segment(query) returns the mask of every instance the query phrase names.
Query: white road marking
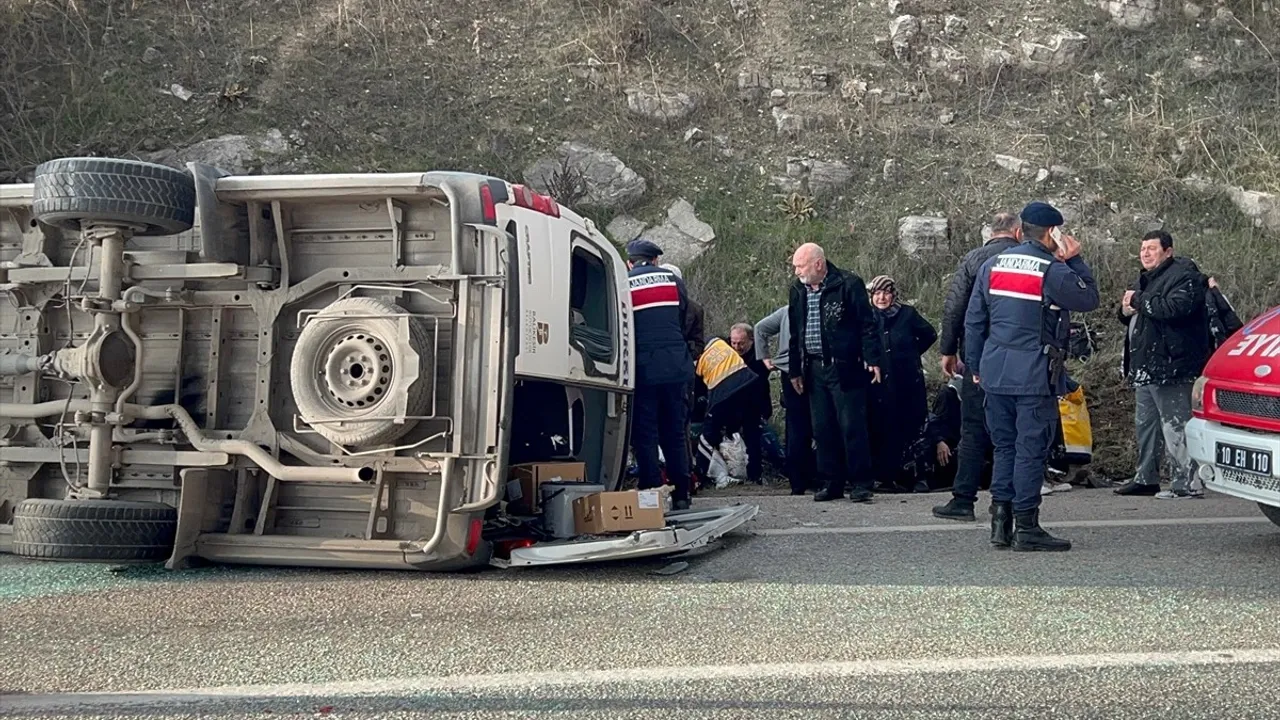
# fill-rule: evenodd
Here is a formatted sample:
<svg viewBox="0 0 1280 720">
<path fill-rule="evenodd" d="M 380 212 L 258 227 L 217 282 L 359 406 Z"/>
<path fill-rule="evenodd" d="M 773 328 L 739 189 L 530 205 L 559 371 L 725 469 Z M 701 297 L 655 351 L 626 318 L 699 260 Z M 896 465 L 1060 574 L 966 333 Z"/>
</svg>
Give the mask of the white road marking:
<svg viewBox="0 0 1280 720">
<path fill-rule="evenodd" d="M 924 525 L 773 528 L 753 530 L 754 534 L 765 536 L 793 536 L 810 535 L 942 532 L 990 530 L 989 520 L 973 522 L 952 522 Z M 1046 521 L 1041 524 L 1046 528 L 1090 528 L 1233 524 L 1266 524 L 1271 522 L 1264 517 L 1217 517 L 1103 520 Z"/>
<path fill-rule="evenodd" d="M 696 678 L 699 682 L 722 681 L 871 677 L 965 673 L 1081 670 L 1113 668 L 1258 665 L 1280 663 L 1280 649 L 1229 649 L 1200 651 L 938 658 L 694 666 L 642 667 L 579 671 L 554 671 L 397 678 L 324 683 L 232 686 L 193 689 L 0 696 L 0 712 L 33 712 L 188 705 L 195 702 L 244 702 L 298 698 L 418 697 L 431 693 L 473 693 L 485 691 L 532 691 L 556 687 L 669 684 Z"/>
</svg>

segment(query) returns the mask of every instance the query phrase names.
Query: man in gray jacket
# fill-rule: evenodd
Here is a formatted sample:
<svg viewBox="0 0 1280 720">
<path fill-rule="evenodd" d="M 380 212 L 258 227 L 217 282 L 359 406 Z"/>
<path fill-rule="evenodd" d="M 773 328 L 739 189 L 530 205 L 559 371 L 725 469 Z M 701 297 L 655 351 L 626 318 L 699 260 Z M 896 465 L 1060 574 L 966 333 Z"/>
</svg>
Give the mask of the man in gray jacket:
<svg viewBox="0 0 1280 720">
<path fill-rule="evenodd" d="M 785 410 L 785 451 L 788 477 L 790 481 L 792 495 L 803 495 L 806 490 L 817 489 L 816 462 L 813 446 L 813 430 L 808 398 L 797 394 L 791 382 L 788 352 L 790 337 L 788 306 L 784 305 L 754 325 L 754 343 L 756 355 L 769 370 L 778 370 L 781 375 L 781 403 Z M 777 338 L 776 351 L 770 354 L 770 340 Z"/>
</svg>

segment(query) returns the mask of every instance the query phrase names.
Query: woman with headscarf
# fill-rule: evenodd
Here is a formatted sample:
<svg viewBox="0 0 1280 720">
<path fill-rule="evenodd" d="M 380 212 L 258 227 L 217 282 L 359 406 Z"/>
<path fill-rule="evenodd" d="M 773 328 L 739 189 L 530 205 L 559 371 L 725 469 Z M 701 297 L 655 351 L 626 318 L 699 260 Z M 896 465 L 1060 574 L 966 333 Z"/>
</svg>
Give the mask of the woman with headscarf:
<svg viewBox="0 0 1280 720">
<path fill-rule="evenodd" d="M 922 490 L 909 480 L 906 487 L 900 484 L 905 478 L 903 470 L 907 450 L 920 434 L 927 417 L 927 394 L 921 358 L 937 339 L 936 329 L 912 307 L 900 301 L 894 280 L 885 274 L 873 278 L 867 286 L 876 315 L 883 344 L 885 361 L 881 365 L 882 383 L 873 385 L 868 407 L 873 469 L 880 491 L 891 492 Z"/>
</svg>

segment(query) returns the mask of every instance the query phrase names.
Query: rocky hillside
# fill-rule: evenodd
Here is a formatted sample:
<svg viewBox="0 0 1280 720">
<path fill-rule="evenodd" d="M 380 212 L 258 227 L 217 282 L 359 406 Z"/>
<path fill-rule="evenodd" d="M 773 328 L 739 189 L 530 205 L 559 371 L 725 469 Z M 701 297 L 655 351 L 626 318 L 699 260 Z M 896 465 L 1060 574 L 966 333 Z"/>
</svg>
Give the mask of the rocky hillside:
<svg viewBox="0 0 1280 720">
<path fill-rule="evenodd" d="M 1179 239 L 1179 249 L 1218 277 L 1243 316 L 1280 301 L 1280 200 L 1280 62 L 1280 9 L 1260 0 L 1066 0 L 534 0 L 530 2 L 387 0 L 0 0 L 0 175 L 14 181 L 51 156 L 86 153 L 146 157 L 169 163 L 205 158 L 237 171 L 472 169 L 539 184 L 597 219 L 619 242 L 646 232 L 673 251 L 717 328 L 759 317 L 783 301 L 790 249 L 806 239 L 826 243 L 835 261 L 865 275 L 891 273 L 908 296 L 936 320 L 948 273 L 961 253 L 978 242 L 990 213 L 1046 197 L 1064 208 L 1112 303 L 1135 271 L 1137 236 L 1162 225 Z M 1117 324 L 1102 310 L 1091 321 L 1102 334 L 1103 349 L 1075 374 L 1085 380 L 1093 402 L 1100 466 L 1115 475 L 1131 469 L 1131 405 L 1119 388 Z"/>
</svg>

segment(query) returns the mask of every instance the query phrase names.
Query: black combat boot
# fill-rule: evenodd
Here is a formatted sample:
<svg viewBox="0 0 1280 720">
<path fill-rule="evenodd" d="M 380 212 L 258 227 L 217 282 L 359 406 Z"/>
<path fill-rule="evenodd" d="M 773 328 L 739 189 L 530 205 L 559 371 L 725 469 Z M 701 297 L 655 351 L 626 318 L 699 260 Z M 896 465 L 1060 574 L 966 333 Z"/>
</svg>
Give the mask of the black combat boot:
<svg viewBox="0 0 1280 720">
<path fill-rule="evenodd" d="M 954 497 L 946 504 L 933 507 L 932 514 L 939 518 L 975 522 L 974 503 Z"/>
<path fill-rule="evenodd" d="M 992 545 L 998 549 L 1005 549 L 1011 546 L 1014 533 L 1014 521 L 1011 501 L 1002 502 L 993 500 L 990 507 L 991 521 L 991 532 L 990 541 Z"/>
<path fill-rule="evenodd" d="M 1070 541 L 1054 537 L 1041 528 L 1039 522 L 1039 509 L 1014 513 L 1016 528 L 1013 538 L 1012 547 L 1013 551 L 1028 552 L 1038 551 L 1059 552 L 1069 551 L 1072 546 Z"/>
</svg>

